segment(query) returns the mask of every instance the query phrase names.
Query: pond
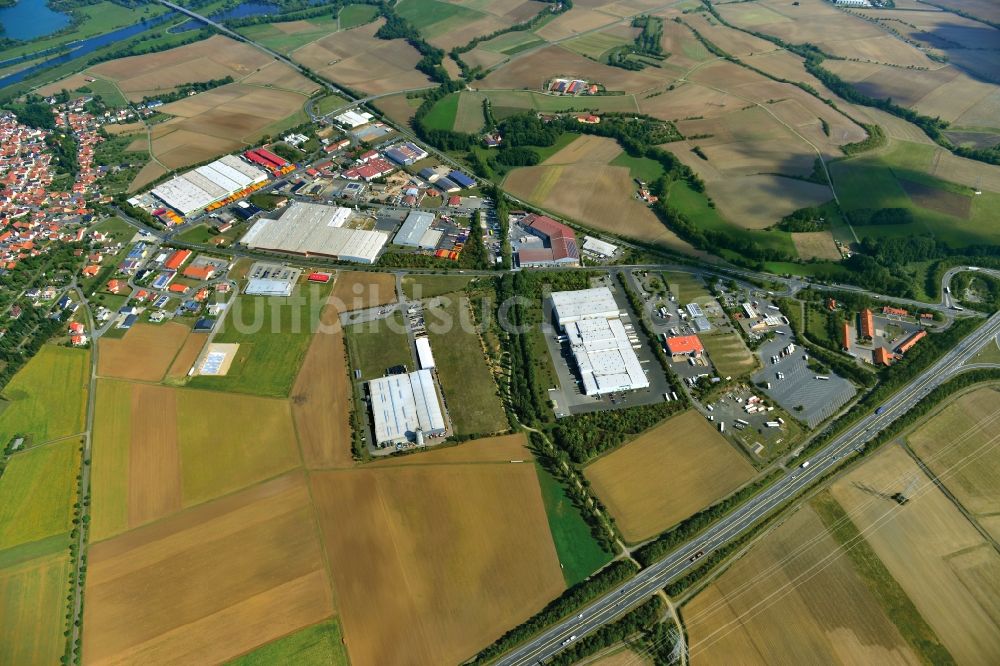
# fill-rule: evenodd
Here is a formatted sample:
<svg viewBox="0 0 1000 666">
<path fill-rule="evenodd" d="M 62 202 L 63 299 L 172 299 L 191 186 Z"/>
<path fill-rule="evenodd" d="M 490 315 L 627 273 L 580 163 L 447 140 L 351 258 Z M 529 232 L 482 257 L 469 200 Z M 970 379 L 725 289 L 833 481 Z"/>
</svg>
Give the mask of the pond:
<svg viewBox="0 0 1000 666">
<path fill-rule="evenodd" d="M 29 40 L 55 33 L 69 25 L 71 21 L 70 15 L 52 10 L 46 5 L 46 0 L 19 0 L 15 6 L 0 9 L 0 24 L 4 29 L 4 36 L 12 39 L 23 40 Z"/>
</svg>

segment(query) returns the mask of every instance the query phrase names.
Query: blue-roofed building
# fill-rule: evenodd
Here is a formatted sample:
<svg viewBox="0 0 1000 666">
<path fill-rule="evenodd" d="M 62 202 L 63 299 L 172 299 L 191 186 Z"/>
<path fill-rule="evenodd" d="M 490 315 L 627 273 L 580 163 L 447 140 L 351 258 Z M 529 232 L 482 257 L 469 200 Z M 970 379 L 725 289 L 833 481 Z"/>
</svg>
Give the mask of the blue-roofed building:
<svg viewBox="0 0 1000 666">
<path fill-rule="evenodd" d="M 434 182 L 437 178 L 437 172 L 433 168 L 429 167 L 425 167 L 419 171 L 417 175 L 421 178 L 430 182 Z"/>
<path fill-rule="evenodd" d="M 210 332 L 214 326 L 215 320 L 210 319 L 206 318 L 201 318 L 196 321 L 193 328 L 193 332 Z"/>
<path fill-rule="evenodd" d="M 154 307 L 161 308 L 167 304 L 169 300 L 169 296 L 165 295 L 161 295 L 156 299 L 154 303 L 153 302 Z"/>
<path fill-rule="evenodd" d="M 448 173 L 448 178 L 458 184 L 463 188 L 470 188 L 475 186 L 476 182 L 474 179 L 459 171 L 455 170 Z"/>
<path fill-rule="evenodd" d="M 456 183 L 448 178 L 442 177 L 432 184 L 437 189 L 443 192 L 454 192 L 463 189 Z"/>
<path fill-rule="evenodd" d="M 60 309 L 66 309 L 70 305 L 72 301 L 68 295 L 64 295 L 58 302 L 57 304 Z"/>
<path fill-rule="evenodd" d="M 130 329 L 136 322 L 139 316 L 135 314 L 131 314 L 125 317 L 125 318 L 118 326 L 119 329 Z"/>
</svg>

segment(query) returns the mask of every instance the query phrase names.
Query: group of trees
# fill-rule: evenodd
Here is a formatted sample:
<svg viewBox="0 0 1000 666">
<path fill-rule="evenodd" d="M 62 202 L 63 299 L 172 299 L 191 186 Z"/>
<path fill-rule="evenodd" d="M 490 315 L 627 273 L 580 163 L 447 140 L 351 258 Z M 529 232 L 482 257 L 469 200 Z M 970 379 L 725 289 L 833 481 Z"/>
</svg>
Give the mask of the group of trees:
<svg viewBox="0 0 1000 666">
<path fill-rule="evenodd" d="M 659 596 L 653 596 L 643 603 L 616 621 L 603 625 L 595 631 L 577 640 L 546 663 L 550 666 L 570 666 L 602 650 L 617 644 L 650 628 L 657 623 L 664 610 L 664 603 Z"/>
<path fill-rule="evenodd" d="M 438 83 L 446 83 L 451 79 L 443 65 L 445 51 L 428 43 L 411 23 L 396 12 L 394 6 L 387 3 L 382 3 L 379 8 L 386 21 L 375 33 L 375 37 L 385 40 L 404 39 L 420 53 L 422 57 L 416 65 L 416 69 Z"/>
<path fill-rule="evenodd" d="M 913 213 L 909 208 L 897 207 L 888 207 L 886 208 L 876 209 L 864 208 L 851 210 L 847 214 L 853 226 L 880 225 L 894 225 L 909 224 L 915 221 Z"/>
<path fill-rule="evenodd" d="M 624 46 L 613 49 L 608 53 L 606 60 L 608 64 L 624 69 L 636 71 L 644 69 L 650 63 L 649 59 L 661 60 L 665 58 L 661 44 L 663 25 L 663 19 L 646 15 L 634 17 L 632 27 L 641 29 L 631 46 Z M 633 55 L 646 56 L 646 58 L 634 58 Z"/>
<path fill-rule="evenodd" d="M 553 437 L 557 446 L 566 452 L 575 463 L 581 464 L 605 452 L 618 447 L 626 441 L 686 407 L 681 401 L 659 402 L 622 409 L 592 412 L 563 418 L 559 420 L 553 429 Z"/>
<path fill-rule="evenodd" d="M 788 232 L 813 232 L 826 230 L 829 224 L 825 217 L 824 211 L 818 207 L 804 207 L 793 212 L 783 217 L 776 226 L 780 230 Z"/>
<path fill-rule="evenodd" d="M 160 101 L 164 103 L 168 103 L 182 99 L 194 93 L 198 93 L 210 90 L 228 84 L 233 83 L 234 79 L 230 74 L 225 77 L 198 82 L 191 82 L 182 84 L 177 88 L 170 92 L 157 95 L 147 96 L 143 97 L 142 102 L 144 104 L 155 101 Z"/>
</svg>

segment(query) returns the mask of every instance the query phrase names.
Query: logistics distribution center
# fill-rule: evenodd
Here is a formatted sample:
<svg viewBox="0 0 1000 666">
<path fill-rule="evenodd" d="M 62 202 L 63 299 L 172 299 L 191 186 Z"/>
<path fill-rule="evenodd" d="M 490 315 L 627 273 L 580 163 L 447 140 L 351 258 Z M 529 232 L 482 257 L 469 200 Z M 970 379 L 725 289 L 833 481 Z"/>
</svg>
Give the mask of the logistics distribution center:
<svg viewBox="0 0 1000 666">
<path fill-rule="evenodd" d="M 248 163 L 233 155 L 226 155 L 219 159 L 175 177 L 154 188 L 151 192 L 155 197 L 184 216 L 206 208 L 235 194 L 266 182 L 269 175 L 262 169 Z"/>
<path fill-rule="evenodd" d="M 566 336 L 571 348 L 583 386 L 583 392 L 587 395 L 600 395 L 615 392 L 648 388 L 649 382 L 629 339 L 624 323 L 620 320 L 620 310 L 610 289 L 603 287 L 583 290 L 551 293 L 551 298 L 557 323 Z"/>
<path fill-rule="evenodd" d="M 309 256 L 333 257 L 340 260 L 368 264 L 374 263 L 388 239 L 388 235 L 382 232 L 347 228 L 343 226 L 351 216 L 351 209 L 312 203 L 295 202 L 277 219 L 260 218 L 243 237 L 240 242 L 250 248 Z"/>
<path fill-rule="evenodd" d="M 375 441 L 379 448 L 412 441 L 419 445 L 424 444 L 424 437 L 443 435 L 447 431 L 442 408 L 437 392 L 432 372 L 425 368 L 412 373 L 391 375 L 369 381 L 368 386 L 373 417 Z"/>
</svg>

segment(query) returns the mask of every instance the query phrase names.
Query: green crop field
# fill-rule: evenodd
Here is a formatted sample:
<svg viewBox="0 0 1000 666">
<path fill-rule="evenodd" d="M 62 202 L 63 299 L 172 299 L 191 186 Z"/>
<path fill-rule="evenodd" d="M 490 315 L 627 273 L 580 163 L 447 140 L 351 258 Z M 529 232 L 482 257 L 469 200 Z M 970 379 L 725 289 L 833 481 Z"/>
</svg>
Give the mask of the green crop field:
<svg viewBox="0 0 1000 666">
<path fill-rule="evenodd" d="M 762 231 L 746 229 L 730 223 L 721 216 L 716 208 L 709 206 L 705 195 L 694 191 L 684 181 L 676 181 L 670 185 L 668 200 L 672 207 L 685 215 L 703 229 L 721 232 L 734 237 L 747 238 L 762 247 L 781 250 L 792 256 L 798 256 L 789 233 L 775 230 Z"/>
<path fill-rule="evenodd" d="M 453 275 L 438 276 L 434 275 L 414 275 L 404 277 L 402 284 L 405 295 L 409 299 L 425 299 L 449 293 L 463 291 L 473 278 Z"/>
<path fill-rule="evenodd" d="M 485 50 L 506 55 L 512 55 L 522 51 L 546 43 L 542 39 L 530 32 L 524 31 L 514 31 L 499 36 L 495 38 L 482 43 L 480 46 Z"/>
<path fill-rule="evenodd" d="M 508 426 L 506 416 L 492 375 L 486 361 L 478 334 L 472 329 L 471 314 L 468 310 L 466 298 L 447 298 L 446 304 L 425 308 L 425 319 L 441 385 L 456 434 L 486 434 L 506 430 Z"/>
<path fill-rule="evenodd" d="M 337 95 L 331 94 L 323 97 L 315 102 L 314 109 L 317 114 L 324 115 L 349 103 L 347 100 Z"/>
<path fill-rule="evenodd" d="M 345 336 L 352 368 L 361 370 L 363 381 L 384 376 L 387 368 L 397 365 L 405 365 L 411 370 L 415 370 L 402 313 L 397 311 L 393 313 L 391 320 L 380 320 L 353 325 L 345 328 Z"/>
<path fill-rule="evenodd" d="M 747 348 L 737 333 L 713 333 L 705 335 L 701 335 L 700 338 L 711 361 L 720 375 L 736 377 L 749 373 L 756 368 L 756 362 L 754 356 Z"/>
<path fill-rule="evenodd" d="M 239 343 L 240 347 L 226 377 L 198 376 L 190 380 L 189 386 L 217 390 L 280 397 L 288 396 L 303 359 L 321 310 L 332 286 L 298 285 L 289 298 L 240 295 L 232 307 L 214 341 L 221 343 Z"/>
<path fill-rule="evenodd" d="M 831 174 L 843 207 L 849 212 L 858 210 L 896 207 L 909 209 L 914 215 L 914 223 L 898 225 L 874 225 L 854 226 L 859 237 L 900 237 L 929 233 L 955 247 L 1000 243 L 1000 194 L 987 191 L 975 196 L 972 189 L 930 175 L 935 147 L 899 141 L 888 150 L 838 161 L 831 164 Z"/>
<path fill-rule="evenodd" d="M 64 652 L 65 644 L 63 636 L 70 564 L 68 553 L 60 553 L 33 560 L 13 567 L 0 569 L 0 664 L 58 664 Z"/>
<path fill-rule="evenodd" d="M 607 52 L 615 48 L 631 43 L 631 41 L 623 37 L 602 32 L 594 32 L 565 42 L 563 46 L 572 51 L 589 58 L 600 61 Z"/>
<path fill-rule="evenodd" d="M 274 24 L 267 23 L 247 26 L 238 29 L 239 33 L 276 51 L 286 54 L 307 44 L 317 40 L 337 31 L 337 21 L 334 17 L 325 16 L 307 19 L 308 23 L 315 27 L 308 30 L 293 32 L 287 32 L 282 30 Z M 374 11 L 374 7 L 369 8 Z"/>
<path fill-rule="evenodd" d="M 578 111 L 613 112 L 638 112 L 638 106 L 634 95 L 588 95 L 575 97 L 550 95 L 532 91 L 520 90 L 486 90 L 482 92 L 490 99 L 495 117 L 499 119 L 529 110 L 549 112 Z"/>
<path fill-rule="evenodd" d="M 229 666 L 266 666 L 272 664 L 296 664 L 296 666 L 348 666 L 349 662 L 342 640 L 342 633 L 338 620 L 332 619 L 298 631 L 266 645 L 250 653 L 229 662 Z"/>
<path fill-rule="evenodd" d="M 432 39 L 483 17 L 483 13 L 454 4 L 432 0 L 401 0 L 396 6 L 396 10 L 401 17 L 409 21 L 425 38 Z"/>
<path fill-rule="evenodd" d="M 560 561 L 567 586 L 571 586 L 583 580 L 610 561 L 611 555 L 605 552 L 592 537 L 590 528 L 584 520 L 558 480 L 540 466 L 536 465 L 542 497 L 554 543 Z"/>
<path fill-rule="evenodd" d="M 101 379 L 97 386 L 93 439 L 91 487 L 92 502 L 91 509 L 91 539 L 96 541 L 124 530 L 128 524 L 128 487 L 129 459 L 129 443 L 131 436 L 131 386 L 129 382 Z"/>
<path fill-rule="evenodd" d="M 79 440 L 73 438 L 40 446 L 13 455 L 0 481 L 0 550 L 69 532 L 72 527 L 72 507 L 77 490 L 75 478 L 80 466 Z"/>
<path fill-rule="evenodd" d="M 10 439 L 17 435 L 27 435 L 30 443 L 39 443 L 65 437 L 83 430 L 89 366 L 89 351 L 46 345 L 12 379 L 2 393 L 4 403 L 0 412 L 0 446 L 5 446 Z"/>
<path fill-rule="evenodd" d="M 705 303 L 711 300 L 712 296 L 701 279 L 688 273 L 663 273 L 663 279 L 680 304 L 686 304 L 692 302 Z"/>
<path fill-rule="evenodd" d="M 345 7 L 341 10 L 338 16 L 340 24 L 340 29 L 345 30 L 369 23 L 378 15 L 378 8 L 373 5 L 352 4 Z"/>
<path fill-rule="evenodd" d="M 424 123 L 429 129 L 450 130 L 453 128 L 458 110 L 459 98 L 459 93 L 452 93 L 440 99 L 430 110 L 424 118 Z"/>
<path fill-rule="evenodd" d="M 658 161 L 645 157 L 634 157 L 629 155 L 623 151 L 619 156 L 609 163 L 610 166 L 624 166 L 629 168 L 631 177 L 649 183 L 656 180 L 664 173 L 662 165 Z"/>
</svg>

